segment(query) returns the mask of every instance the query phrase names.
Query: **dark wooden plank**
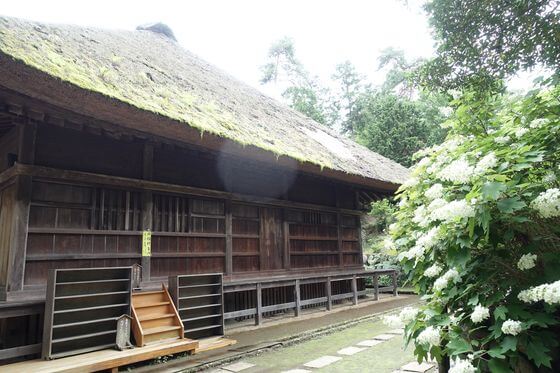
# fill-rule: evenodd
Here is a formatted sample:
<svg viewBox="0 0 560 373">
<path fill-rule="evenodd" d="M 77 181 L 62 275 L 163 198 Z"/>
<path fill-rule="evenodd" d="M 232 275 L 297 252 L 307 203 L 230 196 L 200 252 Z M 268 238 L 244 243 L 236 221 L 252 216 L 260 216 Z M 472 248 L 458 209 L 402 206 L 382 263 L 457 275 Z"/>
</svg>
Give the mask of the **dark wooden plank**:
<svg viewBox="0 0 560 373">
<path fill-rule="evenodd" d="M 18 162 L 24 164 L 33 165 L 35 161 L 35 148 L 37 128 L 36 124 L 29 122 L 19 124 L 18 129 L 19 129 L 18 140 Z"/>
<path fill-rule="evenodd" d="M 41 353 L 41 349 L 42 343 L 27 345 L 4 349 L 0 350 L 0 360 L 35 354 Z"/>
<path fill-rule="evenodd" d="M 373 280 L 374 296 L 374 300 L 378 300 L 379 298 L 379 277 L 376 273 L 372 276 Z"/>
<path fill-rule="evenodd" d="M 154 162 L 154 146 L 152 143 L 146 142 L 143 148 L 143 180 L 153 180 Z"/>
<path fill-rule="evenodd" d="M 398 278 L 398 274 L 396 271 L 392 273 L 392 278 L 393 292 L 393 296 L 395 296 L 395 298 L 398 294 L 398 281 L 397 283 Z"/>
<path fill-rule="evenodd" d="M 143 191 L 142 194 L 142 230 L 152 230 L 153 220 L 153 193 L 149 191 Z M 142 268 L 142 275 L 143 281 L 149 281 L 151 277 L 151 257 L 147 256 L 142 256 L 141 262 Z"/>
<path fill-rule="evenodd" d="M 338 256 L 338 264 L 339 268 L 344 266 L 343 255 L 343 241 L 342 243 L 343 235 L 343 231 L 341 219 L 341 214 L 337 212 L 337 218 L 336 216 L 337 224 L 337 249 L 339 253 Z"/>
</svg>

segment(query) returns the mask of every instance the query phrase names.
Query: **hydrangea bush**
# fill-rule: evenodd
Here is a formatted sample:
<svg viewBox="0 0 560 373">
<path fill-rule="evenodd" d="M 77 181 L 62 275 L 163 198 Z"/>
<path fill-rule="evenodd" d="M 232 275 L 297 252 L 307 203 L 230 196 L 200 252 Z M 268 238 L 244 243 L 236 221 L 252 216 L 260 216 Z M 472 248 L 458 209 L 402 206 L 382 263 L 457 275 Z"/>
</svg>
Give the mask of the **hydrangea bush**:
<svg viewBox="0 0 560 373">
<path fill-rule="evenodd" d="M 392 238 L 409 281 L 423 297 L 425 304 L 414 318 L 393 316 L 391 323 L 404 322 L 407 341 L 414 341 L 416 357 L 420 360 L 432 357 L 441 362 L 448 357 L 453 361 L 451 372 L 470 372 L 481 371 L 506 372 L 559 371 L 560 309 L 560 149 L 560 88 L 537 91 L 522 99 L 505 103 L 496 99 L 483 103 L 459 102 L 450 123 L 451 133 L 443 144 L 419 152 L 411 177 L 398 192 L 399 208 L 396 214 L 397 220 L 390 228 Z"/>
</svg>

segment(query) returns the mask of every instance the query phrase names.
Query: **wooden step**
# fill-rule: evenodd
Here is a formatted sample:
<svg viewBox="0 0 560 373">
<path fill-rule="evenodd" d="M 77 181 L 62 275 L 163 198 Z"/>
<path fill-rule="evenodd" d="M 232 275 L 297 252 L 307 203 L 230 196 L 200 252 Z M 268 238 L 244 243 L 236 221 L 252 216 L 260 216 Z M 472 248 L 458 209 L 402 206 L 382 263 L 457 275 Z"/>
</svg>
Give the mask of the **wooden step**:
<svg viewBox="0 0 560 373">
<path fill-rule="evenodd" d="M 145 344 L 162 340 L 167 339 L 180 339 L 182 336 L 183 330 L 181 326 L 159 326 L 161 327 L 156 327 L 143 330 L 144 338 L 144 342 Z"/>
<path fill-rule="evenodd" d="M 143 330 L 149 329 L 154 327 L 165 326 L 178 326 L 179 324 L 176 319 L 174 314 L 169 315 L 171 316 L 161 316 L 163 317 L 156 318 L 149 320 L 144 320 L 140 319 L 140 324 Z"/>
<path fill-rule="evenodd" d="M 183 333 L 184 328 L 177 311 L 165 286 L 162 284 L 162 291 L 138 292 L 132 294 L 132 315 L 133 319 L 132 326 L 132 331 L 138 346 L 143 346 L 149 343 L 167 339 L 180 339 L 184 338 Z"/>
</svg>

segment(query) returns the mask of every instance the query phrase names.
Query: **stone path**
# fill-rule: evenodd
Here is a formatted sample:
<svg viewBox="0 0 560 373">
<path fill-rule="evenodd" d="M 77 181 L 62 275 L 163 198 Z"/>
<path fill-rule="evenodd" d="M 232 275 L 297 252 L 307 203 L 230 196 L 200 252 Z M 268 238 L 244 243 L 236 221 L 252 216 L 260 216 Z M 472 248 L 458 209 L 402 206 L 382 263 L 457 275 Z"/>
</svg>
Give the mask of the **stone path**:
<svg viewBox="0 0 560 373">
<path fill-rule="evenodd" d="M 388 330 L 380 321 L 368 321 L 347 329 L 327 335 L 323 337 L 292 346 L 283 348 L 221 367 L 212 373 L 259 373 L 263 372 L 288 373 L 341 372 L 407 373 L 430 373 L 435 372 L 435 364 L 419 364 L 415 362 L 411 349 L 403 350 L 403 329 Z"/>
</svg>

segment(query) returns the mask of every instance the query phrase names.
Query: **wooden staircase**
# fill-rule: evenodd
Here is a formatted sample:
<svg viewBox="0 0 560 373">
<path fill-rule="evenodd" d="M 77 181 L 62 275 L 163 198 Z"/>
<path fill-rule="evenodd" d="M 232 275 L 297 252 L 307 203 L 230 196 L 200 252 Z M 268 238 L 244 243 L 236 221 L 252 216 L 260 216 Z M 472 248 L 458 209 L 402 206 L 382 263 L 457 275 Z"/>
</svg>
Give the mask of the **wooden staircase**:
<svg viewBox="0 0 560 373">
<path fill-rule="evenodd" d="M 131 306 L 133 320 L 132 325 L 132 330 L 137 346 L 141 347 L 151 343 L 163 340 L 181 339 L 184 338 L 184 328 L 180 318 L 167 289 L 162 283 L 162 290 L 145 292 L 132 292 L 132 308 Z"/>
</svg>

